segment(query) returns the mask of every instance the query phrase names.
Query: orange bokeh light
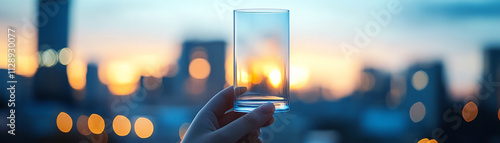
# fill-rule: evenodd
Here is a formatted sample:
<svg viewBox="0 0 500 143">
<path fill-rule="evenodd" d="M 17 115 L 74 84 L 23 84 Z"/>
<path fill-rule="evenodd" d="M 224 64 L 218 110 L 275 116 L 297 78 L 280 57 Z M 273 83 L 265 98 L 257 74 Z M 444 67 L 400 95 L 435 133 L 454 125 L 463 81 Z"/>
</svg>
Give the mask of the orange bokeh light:
<svg viewBox="0 0 500 143">
<path fill-rule="evenodd" d="M 498 117 L 500 121 L 500 108 L 498 111 Z"/>
<path fill-rule="evenodd" d="M 124 136 L 128 135 L 131 129 L 131 125 L 130 120 L 126 117 L 122 115 L 118 115 L 114 118 L 112 126 L 115 133 L 119 136 Z"/>
<path fill-rule="evenodd" d="M 56 120 L 57 126 L 61 132 L 67 133 L 71 130 L 72 126 L 72 119 L 68 114 L 64 112 L 60 112 L 59 115 L 58 115 Z"/>
<path fill-rule="evenodd" d="M 463 107 L 462 114 L 463 117 L 466 122 L 470 122 L 474 120 L 477 117 L 478 113 L 478 108 L 476 104 L 473 102 L 471 101 L 469 102 Z"/>
<path fill-rule="evenodd" d="M 190 125 L 190 123 L 184 123 L 180 126 L 179 131 L 179 136 L 181 140 L 183 139 Z"/>
<path fill-rule="evenodd" d="M 84 115 L 81 115 L 77 120 L 77 128 L 78 132 L 82 134 L 83 135 L 90 135 L 91 133 L 90 129 L 88 127 L 88 121 L 89 117 Z"/>
<path fill-rule="evenodd" d="M 33 77 L 36 72 L 39 65 L 38 62 L 38 53 L 34 52 L 36 53 L 26 54 L 18 54 L 20 55 L 16 56 L 17 60 L 16 67 L 16 74 L 28 77 Z M 5 59 L 7 59 L 6 57 Z"/>
<path fill-rule="evenodd" d="M 91 115 L 88 119 L 88 126 L 91 132 L 95 134 L 100 134 L 104 131 L 105 123 L 103 118 L 99 115 L 95 114 L 91 114 Z"/>
<path fill-rule="evenodd" d="M 192 60 L 189 65 L 189 73 L 191 76 L 192 77 L 196 79 L 204 79 L 208 77 L 210 73 L 211 68 L 209 63 L 206 59 L 200 58 L 196 58 Z"/>
<path fill-rule="evenodd" d="M 147 138 L 151 136 L 154 130 L 154 127 L 152 123 L 149 119 L 142 117 L 141 117 L 137 119 L 134 125 L 134 129 L 137 135 L 141 138 Z"/>
<path fill-rule="evenodd" d="M 67 69 L 68 79 L 71 87 L 77 90 L 81 90 L 85 88 L 86 83 L 87 65 L 88 64 L 81 60 L 75 60 L 68 64 Z"/>
<path fill-rule="evenodd" d="M 437 140 L 433 139 L 429 140 L 428 138 L 424 138 L 419 141 L 417 142 L 420 143 L 438 143 Z"/>
<path fill-rule="evenodd" d="M 122 61 L 110 61 L 112 62 L 107 62 L 100 66 L 99 74 L 99 78 L 103 83 L 108 85 L 108 88 L 112 94 L 117 95 L 128 95 L 134 92 L 137 88 L 141 75 L 140 69 L 137 66 L 130 62 Z"/>
</svg>

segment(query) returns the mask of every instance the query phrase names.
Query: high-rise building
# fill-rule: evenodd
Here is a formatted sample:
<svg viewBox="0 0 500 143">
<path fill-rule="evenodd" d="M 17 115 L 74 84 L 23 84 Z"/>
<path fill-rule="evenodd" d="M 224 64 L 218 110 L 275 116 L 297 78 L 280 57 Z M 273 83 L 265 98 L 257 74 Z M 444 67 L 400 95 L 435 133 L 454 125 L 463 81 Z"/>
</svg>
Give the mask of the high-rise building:
<svg viewBox="0 0 500 143">
<path fill-rule="evenodd" d="M 484 58 L 483 63 L 484 61 L 483 72 L 482 77 L 479 82 L 481 87 L 480 92 L 478 96 L 484 100 L 480 101 L 485 104 L 479 106 L 485 107 L 488 112 L 492 112 L 496 113 L 500 107 L 499 89 L 498 91 L 499 85 L 494 84 L 500 82 L 500 46 L 490 45 L 484 52 Z"/>
<path fill-rule="evenodd" d="M 444 67 L 442 61 L 438 61 L 434 62 L 413 65 L 407 70 L 406 79 L 406 93 L 404 97 L 402 97 L 402 102 L 401 106 L 402 110 L 409 112 L 409 121 L 413 126 L 411 127 L 423 133 L 431 133 L 435 128 L 439 127 L 441 121 L 442 121 L 444 109 L 450 107 L 450 99 L 446 91 L 445 84 Z"/>
<path fill-rule="evenodd" d="M 225 61 L 226 43 L 222 41 L 211 41 L 207 42 L 193 41 L 187 41 L 182 44 L 182 52 L 178 62 L 178 71 L 175 77 L 176 89 L 180 91 L 176 93 L 180 96 L 184 96 L 193 101 L 206 101 L 223 88 L 225 83 Z"/>
<path fill-rule="evenodd" d="M 38 2 L 37 12 L 39 16 L 37 16 L 38 40 L 38 50 L 40 54 L 40 67 L 34 76 L 34 88 L 35 98 L 38 100 L 56 100 L 63 101 L 70 104 L 73 100 L 66 70 L 66 66 L 58 63 L 58 52 L 62 49 L 68 47 L 68 13 L 70 8 L 68 0 L 42 0 Z"/>
</svg>

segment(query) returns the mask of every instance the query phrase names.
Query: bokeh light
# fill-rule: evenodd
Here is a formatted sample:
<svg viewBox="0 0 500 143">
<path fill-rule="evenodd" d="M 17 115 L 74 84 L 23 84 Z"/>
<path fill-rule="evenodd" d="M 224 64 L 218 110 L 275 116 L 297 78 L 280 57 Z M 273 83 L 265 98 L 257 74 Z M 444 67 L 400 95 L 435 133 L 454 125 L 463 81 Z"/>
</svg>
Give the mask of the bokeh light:
<svg viewBox="0 0 500 143">
<path fill-rule="evenodd" d="M 195 79 L 191 77 L 187 79 L 184 84 L 186 92 L 190 94 L 191 95 L 199 95 L 205 92 L 206 84 L 207 84 L 205 80 L 197 79 Z M 197 96 L 190 96 L 192 99 L 199 97 Z"/>
<path fill-rule="evenodd" d="M 268 75 L 269 81 L 273 87 L 277 88 L 280 84 L 282 79 L 282 75 L 281 73 L 278 69 L 274 69 L 270 71 Z"/>
<path fill-rule="evenodd" d="M 152 123 L 149 119 L 142 117 L 141 117 L 137 119 L 134 125 L 134 129 L 137 135 L 141 138 L 147 138 L 151 136 L 154 130 L 154 127 Z"/>
<path fill-rule="evenodd" d="M 70 63 L 73 58 L 73 54 L 71 50 L 68 48 L 64 48 L 60 50 L 59 53 L 59 61 L 62 65 L 66 65 Z"/>
<path fill-rule="evenodd" d="M 85 115 L 81 115 L 77 120 L 77 125 L 76 123 L 78 131 L 78 132 L 83 135 L 90 135 L 91 133 L 91 132 L 88 126 L 88 121 L 89 117 Z"/>
<path fill-rule="evenodd" d="M 413 75 L 412 79 L 412 83 L 413 87 L 417 90 L 421 90 L 425 88 L 427 86 L 429 79 L 428 74 L 424 71 L 420 70 L 418 71 Z"/>
<path fill-rule="evenodd" d="M 416 103 L 411 106 L 409 114 L 411 119 L 414 123 L 418 123 L 418 122 L 422 121 L 426 114 L 426 109 L 423 103 L 422 102 L 418 102 Z"/>
<path fill-rule="evenodd" d="M 142 83 L 144 87 L 148 90 L 154 90 L 159 88 L 162 84 L 162 78 L 153 77 L 151 76 L 147 76 L 149 77 L 145 77 L 142 79 Z"/>
<path fill-rule="evenodd" d="M 477 117 L 478 113 L 478 108 L 476 104 L 473 102 L 471 101 L 469 102 L 463 107 L 462 114 L 463 117 L 466 122 L 470 122 L 474 120 Z"/>
<path fill-rule="evenodd" d="M 114 118 L 112 126 L 115 133 L 119 136 L 124 136 L 128 135 L 131 129 L 131 125 L 130 120 L 126 117 L 122 115 L 118 115 Z"/>
<path fill-rule="evenodd" d="M 372 90 L 375 85 L 376 80 L 373 74 L 372 74 L 368 72 L 364 72 L 360 75 L 362 76 L 361 79 L 361 83 L 360 90 L 362 91 L 366 91 L 364 92 Z"/>
<path fill-rule="evenodd" d="M 104 69 L 106 75 L 104 76 L 105 80 L 102 82 L 107 83 L 110 92 L 116 95 L 128 95 L 132 93 L 137 89 L 138 83 L 140 79 L 141 74 L 139 70 L 136 66 L 131 63 L 123 61 L 112 61 L 114 62 L 109 62 L 102 66 Z"/>
<path fill-rule="evenodd" d="M 205 59 L 201 58 L 197 58 L 193 60 L 192 60 L 189 65 L 189 72 L 191 76 L 192 77 L 196 79 L 204 79 L 208 77 L 210 73 L 211 68 L 209 62 Z"/>
<path fill-rule="evenodd" d="M 103 119 L 100 115 L 96 114 L 91 114 L 89 118 L 88 119 L 88 126 L 91 132 L 95 134 L 101 134 L 103 132 L 105 125 L 105 123 Z"/>
<path fill-rule="evenodd" d="M 42 65 L 46 67 L 50 67 L 54 66 L 57 62 L 58 61 L 58 57 L 56 51 L 52 49 L 47 49 L 49 50 L 44 51 L 41 56 L 41 61 Z"/>
<path fill-rule="evenodd" d="M 38 52 L 32 52 L 34 53 L 26 54 L 18 54 L 18 56 L 16 58 L 17 65 L 16 66 L 16 74 L 28 77 L 32 77 L 36 72 L 39 65 L 38 63 L 39 57 L 39 56 Z M 5 63 L 7 63 L 6 61 Z"/>
<path fill-rule="evenodd" d="M 183 139 L 190 125 L 190 123 L 183 123 L 179 128 L 179 136 L 181 140 Z"/>
<path fill-rule="evenodd" d="M 71 117 L 66 113 L 64 112 L 60 112 L 58 116 L 57 117 L 56 122 L 57 126 L 61 132 L 67 133 L 68 132 L 71 130 L 73 122 Z"/>
<path fill-rule="evenodd" d="M 390 92 L 387 97 L 386 100 L 388 107 L 394 108 L 399 106 L 403 100 L 404 96 L 405 95 L 407 86 L 405 77 L 401 75 L 393 75 L 395 76 L 391 76 L 390 87 Z"/>
<path fill-rule="evenodd" d="M 429 141 L 429 139 L 428 138 L 424 138 L 419 141 L 417 142 L 420 143 L 428 143 Z"/>
<path fill-rule="evenodd" d="M 90 139 L 92 143 L 108 143 L 108 137 L 109 139 L 107 132 L 103 131 L 105 132 L 103 132 L 100 134 L 91 134 Z"/>
<path fill-rule="evenodd" d="M 192 53 L 190 58 L 191 60 L 193 59 L 200 58 L 207 59 L 208 57 L 205 51 L 206 51 L 205 48 L 201 47 L 196 47 L 195 49 L 194 47 L 194 52 Z"/>
<path fill-rule="evenodd" d="M 85 88 L 86 83 L 87 67 L 87 63 L 86 63 L 82 60 L 74 60 L 74 61 L 69 64 L 68 63 L 67 69 L 68 79 L 71 87 L 76 90 L 81 90 Z"/>
</svg>

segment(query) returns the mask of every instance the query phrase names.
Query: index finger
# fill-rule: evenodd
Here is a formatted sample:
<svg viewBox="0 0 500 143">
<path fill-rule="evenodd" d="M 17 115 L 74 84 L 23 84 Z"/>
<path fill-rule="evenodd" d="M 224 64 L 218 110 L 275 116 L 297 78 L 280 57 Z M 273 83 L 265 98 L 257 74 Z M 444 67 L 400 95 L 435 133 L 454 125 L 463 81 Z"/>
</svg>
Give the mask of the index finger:
<svg viewBox="0 0 500 143">
<path fill-rule="evenodd" d="M 246 91 L 246 88 L 236 88 L 237 93 L 235 93 L 235 89 L 231 86 L 229 87 L 224 89 L 211 98 L 209 102 L 204 106 L 202 110 L 204 110 L 212 112 L 218 117 L 216 118 L 220 118 L 225 112 L 233 107 L 235 98 L 235 94 L 241 94 Z"/>
</svg>

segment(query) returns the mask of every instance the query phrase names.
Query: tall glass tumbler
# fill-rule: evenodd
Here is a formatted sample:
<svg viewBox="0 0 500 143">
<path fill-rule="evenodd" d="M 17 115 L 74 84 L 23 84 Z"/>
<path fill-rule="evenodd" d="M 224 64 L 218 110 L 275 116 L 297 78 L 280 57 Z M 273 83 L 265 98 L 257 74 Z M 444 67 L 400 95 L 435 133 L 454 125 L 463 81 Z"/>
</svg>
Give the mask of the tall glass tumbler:
<svg viewBox="0 0 500 143">
<path fill-rule="evenodd" d="M 275 106 L 275 112 L 285 112 L 289 111 L 289 10 L 281 9 L 241 9 L 239 10 L 234 10 L 234 77 L 235 98 L 234 109 L 237 112 L 249 112 L 266 103 L 273 103 Z"/>
</svg>

